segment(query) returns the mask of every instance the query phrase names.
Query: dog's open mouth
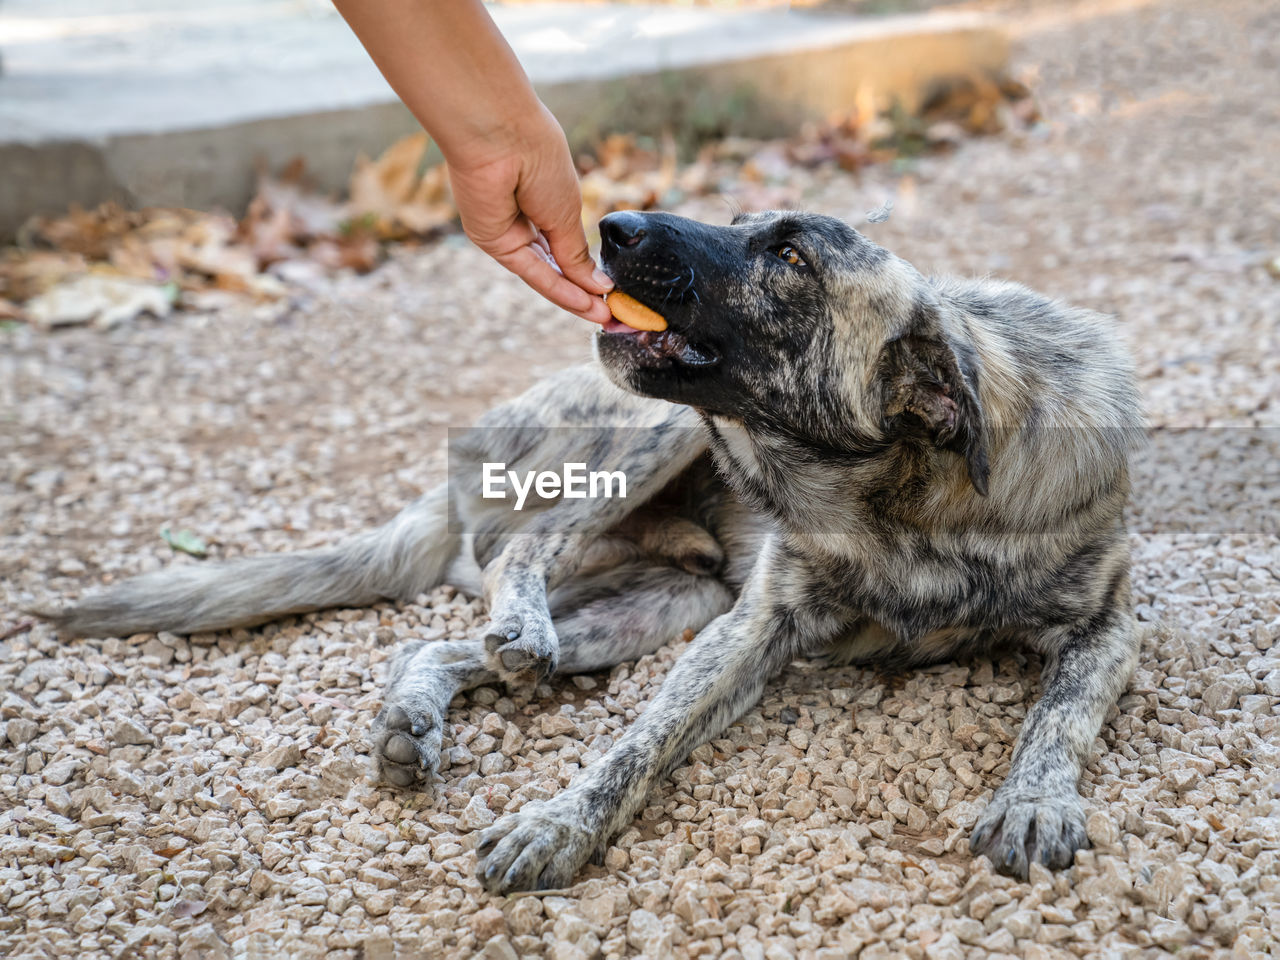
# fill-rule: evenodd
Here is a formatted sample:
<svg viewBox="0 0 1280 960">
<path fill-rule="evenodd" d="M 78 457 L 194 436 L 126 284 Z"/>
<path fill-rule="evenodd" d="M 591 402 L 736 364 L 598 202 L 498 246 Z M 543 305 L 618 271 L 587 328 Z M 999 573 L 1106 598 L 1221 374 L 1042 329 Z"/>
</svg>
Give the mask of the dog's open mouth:
<svg viewBox="0 0 1280 960">
<path fill-rule="evenodd" d="M 718 361 L 718 356 L 706 346 L 693 343 L 685 336 L 669 328 L 662 331 L 645 331 L 637 330 L 617 320 L 611 320 L 603 326 L 603 334 L 612 337 L 623 338 L 634 351 L 654 360 L 665 361 L 675 361 L 694 367 L 710 366 Z"/>
<path fill-rule="evenodd" d="M 687 336 L 666 325 L 664 329 L 639 329 L 615 317 L 603 326 L 601 334 L 624 346 L 639 359 L 650 362 L 677 362 L 692 367 L 705 367 L 715 364 L 719 359 L 716 353 L 705 345 L 692 342 Z M 634 306 L 623 314 L 634 316 L 636 308 L 665 324 L 670 324 L 667 318 L 632 295 L 626 295 Z"/>
<path fill-rule="evenodd" d="M 697 320 L 703 311 L 702 302 L 695 285 L 696 273 L 694 265 L 682 261 L 673 245 L 675 234 L 670 236 L 642 214 L 626 211 L 611 214 L 601 221 L 601 269 L 614 280 L 615 288 L 606 298 L 612 317 L 597 335 L 604 362 L 618 362 L 657 373 L 680 374 L 717 365 L 721 361 L 720 352 L 697 336 Z"/>
</svg>

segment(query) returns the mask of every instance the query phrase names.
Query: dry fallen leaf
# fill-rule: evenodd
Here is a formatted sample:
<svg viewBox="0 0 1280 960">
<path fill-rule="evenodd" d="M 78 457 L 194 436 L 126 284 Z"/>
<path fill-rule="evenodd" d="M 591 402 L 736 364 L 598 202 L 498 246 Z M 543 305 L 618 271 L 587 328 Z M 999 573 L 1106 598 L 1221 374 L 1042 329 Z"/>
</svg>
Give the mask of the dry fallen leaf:
<svg viewBox="0 0 1280 960">
<path fill-rule="evenodd" d="M 228 217 L 210 217 L 194 224 L 182 234 L 178 257 L 179 262 L 184 268 L 209 276 L 218 287 L 235 289 L 241 286 L 248 287 L 250 279 L 258 273 L 257 262 L 251 250 L 235 242 L 236 224 Z"/>
<path fill-rule="evenodd" d="M 127 211 L 117 203 L 107 202 L 92 210 L 86 211 L 78 205 L 72 205 L 68 213 L 61 217 L 36 217 L 24 224 L 19 233 L 19 245 L 26 247 L 45 246 L 97 260 L 105 259 L 111 248 L 119 239 L 136 229 L 146 218 L 145 211 Z"/>
<path fill-rule="evenodd" d="M 398 239 L 425 235 L 452 222 L 457 214 L 451 200 L 446 170 L 441 164 L 422 171 L 421 166 L 430 141 L 424 132 L 400 139 L 374 161 L 361 154 L 357 159 L 349 184 L 348 216 L 350 222 L 370 226 L 382 239 Z"/>
<path fill-rule="evenodd" d="M 27 317 L 24 311 L 15 303 L 0 296 L 0 322 L 25 322 Z"/>
<path fill-rule="evenodd" d="M 366 230 L 352 230 L 347 235 L 332 239 L 323 239 L 316 242 L 309 248 L 308 254 L 310 258 L 327 269 L 332 270 L 347 268 L 363 273 L 373 269 L 382 258 L 382 247 L 376 236 Z"/>
<path fill-rule="evenodd" d="M 163 527 L 159 534 L 172 549 L 197 557 L 203 557 L 207 555 L 208 550 L 206 542 L 195 532 L 187 529 L 172 531 L 167 527 Z"/>
<path fill-rule="evenodd" d="M 668 133 L 663 135 L 657 150 L 642 146 L 634 136 L 617 134 L 607 137 L 598 144 L 594 156 L 584 158 L 579 165 L 585 171 L 580 179 L 583 201 L 582 219 L 585 226 L 592 227 L 607 213 L 627 209 L 647 210 L 666 204 L 677 183 L 679 168 L 675 138 Z M 696 192 L 682 185 L 682 192 Z"/>
<path fill-rule="evenodd" d="M 81 255 L 56 251 L 8 249 L 0 257 L 0 295 L 17 303 L 22 303 L 43 292 L 66 277 L 83 274 L 89 267 L 89 262 Z"/>
<path fill-rule="evenodd" d="M 70 325 L 89 324 L 99 328 L 109 328 L 144 313 L 163 319 L 171 312 L 178 292 L 172 285 L 156 285 L 113 274 L 92 273 L 68 279 L 27 302 L 25 310 L 32 323 L 44 329 Z"/>
</svg>

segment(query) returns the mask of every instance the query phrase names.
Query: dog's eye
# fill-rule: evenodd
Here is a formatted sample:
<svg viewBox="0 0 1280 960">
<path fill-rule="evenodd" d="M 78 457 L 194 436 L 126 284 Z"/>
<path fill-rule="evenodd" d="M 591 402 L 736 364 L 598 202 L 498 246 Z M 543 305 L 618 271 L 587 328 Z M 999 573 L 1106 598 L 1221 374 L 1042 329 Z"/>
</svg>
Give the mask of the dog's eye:
<svg viewBox="0 0 1280 960">
<path fill-rule="evenodd" d="M 797 250 L 792 245 L 783 245 L 775 249 L 774 254 L 789 264 L 795 266 L 807 266 L 806 262 Z"/>
</svg>

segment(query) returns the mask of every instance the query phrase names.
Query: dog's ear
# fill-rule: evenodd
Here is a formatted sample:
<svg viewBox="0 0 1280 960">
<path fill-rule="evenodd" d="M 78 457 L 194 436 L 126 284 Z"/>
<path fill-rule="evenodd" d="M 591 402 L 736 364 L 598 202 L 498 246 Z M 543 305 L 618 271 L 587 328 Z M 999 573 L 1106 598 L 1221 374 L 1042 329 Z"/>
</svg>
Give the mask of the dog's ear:
<svg viewBox="0 0 1280 960">
<path fill-rule="evenodd" d="M 885 397 L 884 417 L 890 432 L 924 432 L 938 448 L 954 451 L 964 457 L 971 484 L 980 495 L 987 495 L 989 474 L 983 413 L 979 399 L 977 362 L 972 349 L 966 349 L 942 330 L 935 312 L 921 318 L 911 331 L 887 345 L 883 358 Z"/>
</svg>

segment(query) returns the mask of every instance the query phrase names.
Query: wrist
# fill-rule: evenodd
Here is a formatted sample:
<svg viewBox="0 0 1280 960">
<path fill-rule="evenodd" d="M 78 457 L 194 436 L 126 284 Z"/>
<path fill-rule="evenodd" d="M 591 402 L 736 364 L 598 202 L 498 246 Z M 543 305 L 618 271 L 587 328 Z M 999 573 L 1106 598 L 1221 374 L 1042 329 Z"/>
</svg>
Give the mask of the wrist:
<svg viewBox="0 0 1280 960">
<path fill-rule="evenodd" d="M 544 105 L 530 92 L 530 97 L 503 104 L 501 109 L 473 114 L 464 125 L 457 125 L 445 138 L 435 138 L 447 163 L 455 169 L 475 169 L 518 156 L 525 156 L 545 150 L 549 136 L 563 140 L 563 133 L 557 122 Z"/>
</svg>

